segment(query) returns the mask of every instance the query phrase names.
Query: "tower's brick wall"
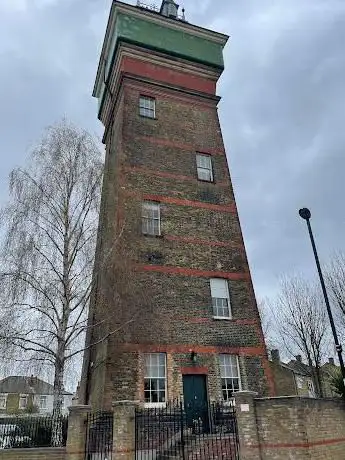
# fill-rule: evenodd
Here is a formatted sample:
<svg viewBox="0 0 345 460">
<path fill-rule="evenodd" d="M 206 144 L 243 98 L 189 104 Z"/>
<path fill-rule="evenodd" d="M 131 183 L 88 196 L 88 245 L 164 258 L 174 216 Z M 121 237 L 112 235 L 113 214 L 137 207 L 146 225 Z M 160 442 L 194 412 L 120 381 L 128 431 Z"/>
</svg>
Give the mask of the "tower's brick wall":
<svg viewBox="0 0 345 460">
<path fill-rule="evenodd" d="M 93 367 L 90 389 L 92 402 L 96 405 L 111 406 L 112 400 L 143 400 L 143 352 L 165 352 L 167 356 L 167 395 L 169 399 L 182 395 L 182 374 L 194 366 L 196 372 L 207 373 L 209 397 L 212 401 L 221 397 L 221 384 L 218 361 L 218 353 L 239 354 L 242 386 L 263 394 L 269 393 L 268 377 L 269 370 L 257 307 L 255 301 L 217 114 L 217 98 L 193 95 L 123 78 L 119 105 L 113 119 L 113 129 L 108 131 L 107 146 L 107 164 L 101 225 L 103 251 L 115 244 L 110 261 L 103 270 L 100 266 L 95 306 L 96 316 L 101 317 L 106 312 L 113 311 L 105 327 L 118 333 L 111 334 L 101 353 L 93 352 Z M 228 278 L 233 316 L 231 320 L 213 320 L 209 280 L 210 276 Z M 141 204 L 144 199 L 161 202 L 161 237 L 148 237 L 141 234 Z M 196 152 L 212 154 L 215 183 L 197 181 Z M 156 120 L 139 116 L 138 102 L 141 94 L 156 97 Z M 191 351 L 197 352 L 197 362 L 193 365 L 190 358 Z"/>
<path fill-rule="evenodd" d="M 174 21 L 149 10 L 114 2 L 111 10 L 93 95 L 99 99 L 99 118 L 105 126 L 106 162 L 95 271 L 95 288 L 92 293 L 87 345 L 84 363 L 82 400 L 110 408 L 113 400 L 144 399 L 144 353 L 166 353 L 166 386 L 168 399 L 179 397 L 183 390 L 183 375 L 206 374 L 208 397 L 212 400 L 222 398 L 219 353 L 238 355 L 243 389 L 251 389 L 263 395 L 272 390 L 273 386 L 232 187 L 218 115 L 216 85 L 223 70 L 222 51 L 229 37 L 178 20 Z M 228 281 L 232 314 L 231 318 L 214 319 L 209 278 L 222 278 Z M 161 217 L 161 235 L 156 238 L 142 235 L 141 209 L 143 200 L 159 202 Z M 214 183 L 197 180 L 196 153 L 211 155 Z M 155 119 L 142 117 L 139 113 L 140 96 L 155 98 Z M 153 393 L 158 381 L 151 381 Z M 205 380 L 190 378 L 186 382 Z M 195 393 L 189 399 L 199 399 Z"/>
</svg>

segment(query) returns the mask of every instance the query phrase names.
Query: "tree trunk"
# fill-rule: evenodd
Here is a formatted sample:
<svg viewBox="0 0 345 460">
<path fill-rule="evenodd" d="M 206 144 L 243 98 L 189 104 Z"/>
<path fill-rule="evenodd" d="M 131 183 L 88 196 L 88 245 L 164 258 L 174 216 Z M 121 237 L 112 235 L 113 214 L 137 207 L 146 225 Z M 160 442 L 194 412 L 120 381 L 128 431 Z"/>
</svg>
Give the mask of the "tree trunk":
<svg viewBox="0 0 345 460">
<path fill-rule="evenodd" d="M 54 398 L 53 403 L 52 430 L 51 443 L 53 447 L 61 447 L 63 444 L 62 421 L 63 394 L 64 384 L 63 386 L 64 370 L 64 359 L 63 348 L 60 344 L 59 349 L 60 355 L 62 350 L 62 356 L 58 356 L 55 366 L 54 384 L 53 397 Z"/>
<path fill-rule="evenodd" d="M 316 386 L 319 398 L 323 398 L 324 397 L 323 390 L 322 380 L 320 368 L 316 366 L 315 369 L 314 374 L 315 380 L 314 385 L 316 382 Z"/>
<path fill-rule="evenodd" d="M 70 265 L 69 261 L 70 251 L 70 239 L 69 235 L 70 227 L 69 214 L 70 194 L 71 192 L 69 188 L 68 192 L 67 199 L 64 211 L 64 225 L 65 223 L 64 236 L 63 265 L 63 280 L 64 294 L 61 320 L 59 325 L 57 351 L 55 365 L 54 388 L 53 416 L 52 425 L 52 447 L 59 447 L 63 445 L 62 428 L 63 383 L 65 367 L 66 334 L 69 317 L 70 297 L 70 282 L 69 275 Z"/>
</svg>

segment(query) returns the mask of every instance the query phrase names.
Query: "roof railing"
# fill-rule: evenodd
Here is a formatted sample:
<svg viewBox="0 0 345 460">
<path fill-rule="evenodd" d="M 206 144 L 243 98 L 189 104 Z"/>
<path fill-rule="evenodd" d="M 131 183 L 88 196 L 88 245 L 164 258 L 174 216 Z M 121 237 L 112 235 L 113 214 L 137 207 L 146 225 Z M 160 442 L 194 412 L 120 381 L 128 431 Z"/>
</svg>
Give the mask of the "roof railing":
<svg viewBox="0 0 345 460">
<path fill-rule="evenodd" d="M 160 12 L 160 8 L 155 4 L 153 3 L 149 4 L 145 3 L 140 0 L 137 0 L 137 2 L 136 6 L 141 8 L 149 10 L 155 12 L 159 13 Z M 182 12 L 182 14 L 178 14 L 176 18 L 177 19 L 181 21 L 187 22 L 185 16 L 185 11 L 183 7 Z"/>
<path fill-rule="evenodd" d="M 149 4 L 147 4 L 141 1 L 142 0 L 137 0 L 137 6 L 141 8 L 147 9 L 152 11 L 159 12 L 160 10 L 157 6 L 157 5 L 153 3 Z"/>
</svg>

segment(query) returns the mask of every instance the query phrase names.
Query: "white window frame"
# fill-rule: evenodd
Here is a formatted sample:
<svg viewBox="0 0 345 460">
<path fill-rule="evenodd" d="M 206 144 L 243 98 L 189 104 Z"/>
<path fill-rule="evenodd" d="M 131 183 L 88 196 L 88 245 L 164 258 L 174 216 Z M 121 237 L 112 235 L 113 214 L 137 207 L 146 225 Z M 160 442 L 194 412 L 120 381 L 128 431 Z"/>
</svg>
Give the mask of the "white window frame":
<svg viewBox="0 0 345 460">
<path fill-rule="evenodd" d="M 212 159 L 211 155 L 199 153 L 196 154 L 196 158 L 197 172 L 198 180 L 208 182 L 214 182 L 213 168 Z"/>
<path fill-rule="evenodd" d="M 143 356 L 144 361 L 143 365 L 144 371 L 144 406 L 148 408 L 162 407 L 166 407 L 167 397 L 167 358 L 166 353 L 154 352 L 152 353 L 145 353 Z M 151 356 L 164 356 L 164 401 L 153 402 L 151 396 L 149 401 L 146 400 L 145 389 L 145 384 L 147 380 L 163 380 L 163 377 L 154 377 L 146 376 L 146 361 L 148 357 L 151 360 Z M 162 367 L 159 364 L 158 367 Z M 151 392 L 152 394 L 152 390 L 148 390 Z"/>
<path fill-rule="evenodd" d="M 139 98 L 139 112 L 140 116 L 147 118 L 155 119 L 156 117 L 156 99 L 153 97 L 141 95 Z"/>
<path fill-rule="evenodd" d="M 26 394 L 20 394 L 19 399 L 18 408 L 21 410 L 25 410 L 27 408 L 28 404 L 28 395 Z M 24 400 L 25 398 L 25 403 L 24 407 L 21 403 L 23 399 Z"/>
<path fill-rule="evenodd" d="M 0 409 L 2 410 L 6 409 L 7 405 L 7 396 L 9 395 L 5 394 L 1 394 L 0 397 L 0 401 L 4 401 L 4 404 L 0 404 Z"/>
<path fill-rule="evenodd" d="M 222 398 L 225 403 L 233 404 L 233 396 L 226 399 L 224 398 L 223 387 L 223 380 L 238 380 L 238 390 L 231 389 L 233 393 L 237 392 L 242 390 L 242 386 L 240 370 L 239 359 L 238 355 L 226 354 L 219 354 L 218 357 L 219 366 L 221 382 L 221 386 Z M 235 366 L 237 371 L 237 376 L 227 374 L 226 370 L 234 368 Z M 224 357 L 230 358 L 230 365 L 224 365 L 222 361 L 223 356 Z M 227 387 L 225 391 L 227 392 L 231 390 Z M 233 359 L 237 360 L 234 365 Z M 223 368 L 226 372 L 221 372 Z M 235 386 L 232 384 L 232 388 Z"/>
<path fill-rule="evenodd" d="M 141 218 L 142 222 L 142 232 L 144 235 L 155 236 L 161 236 L 161 220 L 160 203 L 152 201 L 143 201 L 142 204 Z M 155 227 L 154 223 L 156 220 L 158 223 L 158 232 L 154 232 L 154 228 Z M 153 231 L 145 231 L 149 229 L 150 225 L 153 226 Z M 158 217 L 154 217 L 154 212 L 157 212 Z M 146 224 L 146 229 L 144 228 Z M 148 223 L 151 221 L 151 224 Z"/>
<path fill-rule="evenodd" d="M 212 306 L 213 318 L 219 320 L 232 320 L 232 311 L 229 290 L 229 284 L 227 279 L 219 278 L 210 278 L 210 286 L 212 302 Z M 217 294 L 217 290 L 221 290 L 219 286 L 221 280 L 223 283 L 224 292 L 221 294 Z M 223 310 L 227 310 L 227 315 L 219 315 L 219 307 Z M 216 304 L 221 303 L 225 303 L 226 300 L 226 306 L 221 307 Z M 218 287 L 216 286 L 218 283 Z"/>
<path fill-rule="evenodd" d="M 39 395 L 39 409 L 40 409 L 44 410 L 48 408 L 47 407 L 48 397 L 45 395 Z M 42 406 L 42 400 L 44 397 L 45 404 L 46 405 Z"/>
</svg>

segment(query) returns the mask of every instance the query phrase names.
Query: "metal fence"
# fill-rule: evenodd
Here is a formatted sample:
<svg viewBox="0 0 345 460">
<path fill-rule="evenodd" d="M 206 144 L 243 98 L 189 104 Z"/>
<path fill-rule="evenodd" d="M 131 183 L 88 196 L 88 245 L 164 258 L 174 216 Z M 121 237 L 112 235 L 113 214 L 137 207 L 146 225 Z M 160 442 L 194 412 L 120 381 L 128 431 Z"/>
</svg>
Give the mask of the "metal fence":
<svg viewBox="0 0 345 460">
<path fill-rule="evenodd" d="M 29 416 L 0 417 L 0 449 L 21 448 L 52 447 L 52 431 L 53 419 L 52 415 L 42 416 L 34 416 Z M 66 446 L 68 423 L 68 416 L 61 416 L 59 423 L 61 423 L 62 431 L 62 446 Z"/>
<path fill-rule="evenodd" d="M 140 0 L 137 1 L 137 6 L 141 7 L 142 8 L 148 9 L 152 11 L 159 12 L 160 10 L 158 6 L 156 4 L 152 3 L 151 4 L 144 2 Z"/>
<path fill-rule="evenodd" d="M 97 412 L 89 413 L 87 417 L 85 456 L 85 460 L 112 460 L 113 430 L 113 413 L 106 411 L 99 411 Z"/>
<path fill-rule="evenodd" d="M 203 406 L 185 406 L 182 401 L 176 401 L 159 408 L 138 408 L 135 415 L 136 447 L 136 460 L 166 460 L 170 458 L 185 460 L 210 460 L 214 459 L 239 460 L 239 453 L 237 424 L 235 407 L 219 403 L 213 403 Z"/>
</svg>

